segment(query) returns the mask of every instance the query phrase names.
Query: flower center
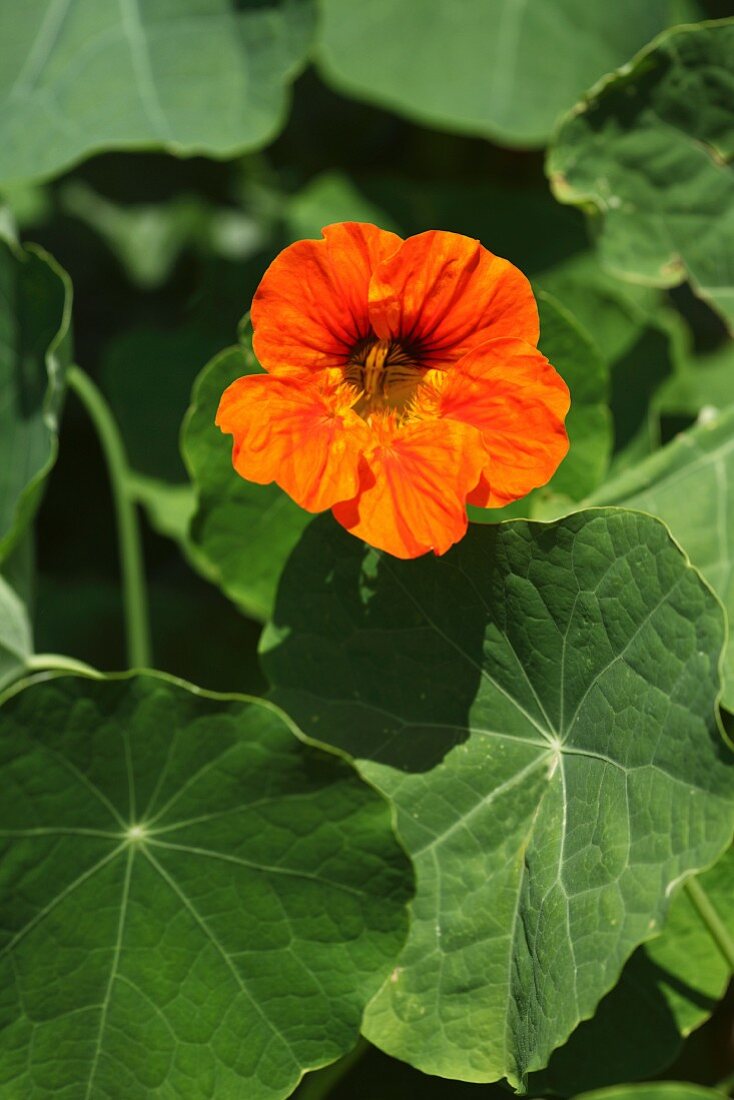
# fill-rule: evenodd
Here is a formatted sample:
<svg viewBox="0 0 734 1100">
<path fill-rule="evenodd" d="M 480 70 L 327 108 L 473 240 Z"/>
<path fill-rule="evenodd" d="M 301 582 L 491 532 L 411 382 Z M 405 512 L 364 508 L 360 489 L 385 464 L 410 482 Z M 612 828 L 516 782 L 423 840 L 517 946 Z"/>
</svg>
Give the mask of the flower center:
<svg viewBox="0 0 734 1100">
<path fill-rule="evenodd" d="M 353 409 L 366 420 L 373 412 L 388 410 L 403 413 L 415 394 L 425 373 L 425 368 L 397 342 L 368 338 L 359 342 L 353 350 L 344 369 L 344 379 L 360 392 Z"/>
</svg>

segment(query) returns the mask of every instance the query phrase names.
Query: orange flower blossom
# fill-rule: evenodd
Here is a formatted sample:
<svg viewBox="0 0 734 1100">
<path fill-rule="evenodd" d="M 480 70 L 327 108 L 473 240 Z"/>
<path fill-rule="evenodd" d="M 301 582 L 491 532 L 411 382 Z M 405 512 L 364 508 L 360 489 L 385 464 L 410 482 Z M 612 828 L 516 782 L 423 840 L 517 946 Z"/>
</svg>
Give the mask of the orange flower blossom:
<svg viewBox="0 0 734 1100">
<path fill-rule="evenodd" d="M 331 508 L 339 523 L 363 540 L 400 558 L 414 558 L 430 550 L 442 555 L 467 529 L 466 503 L 500 507 L 548 481 L 569 448 L 563 421 L 569 406 L 568 387 L 536 347 L 539 335 L 538 313 L 529 281 L 514 265 L 488 251 L 477 241 L 452 232 L 429 231 L 405 239 L 369 224 L 347 222 L 326 226 L 321 240 L 301 240 L 282 251 L 268 268 L 254 296 L 251 313 L 254 352 L 266 373 L 239 378 L 223 394 L 217 416 L 218 427 L 234 436 L 233 465 L 242 478 L 263 484 L 275 481 L 302 507 L 314 513 Z"/>
</svg>

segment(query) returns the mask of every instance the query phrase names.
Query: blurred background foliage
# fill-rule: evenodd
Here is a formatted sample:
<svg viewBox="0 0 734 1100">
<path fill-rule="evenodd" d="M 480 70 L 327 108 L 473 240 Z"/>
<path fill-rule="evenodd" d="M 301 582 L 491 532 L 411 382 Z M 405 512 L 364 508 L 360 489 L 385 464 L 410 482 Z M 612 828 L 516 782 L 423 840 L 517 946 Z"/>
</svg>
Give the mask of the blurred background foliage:
<svg viewBox="0 0 734 1100">
<path fill-rule="evenodd" d="M 609 69 L 626 61 L 653 36 L 675 22 L 734 16 L 731 0 L 625 0 L 589 5 L 586 0 L 537 0 L 538 18 L 523 31 L 496 20 L 495 4 L 464 0 L 466 19 L 457 22 L 455 5 L 429 0 L 410 35 L 400 17 L 414 2 L 323 0 L 317 12 L 293 1 L 301 20 L 321 20 L 317 47 L 306 48 L 277 137 L 279 107 L 242 141 L 255 149 L 220 160 L 150 151 L 105 151 L 103 134 L 41 166 L 41 181 L 6 176 L 0 195 L 23 240 L 39 243 L 67 270 L 74 288 L 74 359 L 97 381 L 118 419 L 135 477 L 136 494 L 148 513 L 144 536 L 156 666 L 211 689 L 259 693 L 265 687 L 255 651 L 269 596 L 240 575 L 220 582 L 231 600 L 206 580 L 210 566 L 185 532 L 195 507 L 179 439 L 195 379 L 209 359 L 238 342 L 239 325 L 267 263 L 291 240 L 318 235 L 323 224 L 345 219 L 368 220 L 406 235 L 438 227 L 468 234 L 521 267 L 547 299 L 550 331 L 554 301 L 569 315 L 576 343 L 604 377 L 589 404 L 609 403 L 613 436 L 596 456 L 599 477 L 625 472 L 707 411 L 734 402 L 734 351 L 723 320 L 685 284 L 667 290 L 620 281 L 601 267 L 594 250 L 594 227 L 579 209 L 555 201 L 546 178 L 543 152 L 558 116 Z M 25 595 L 31 588 L 36 651 L 64 652 L 106 670 L 125 666 L 115 534 L 106 473 L 94 432 L 74 397 L 66 397 L 59 454 L 38 517 L 34 545 L 20 543 L 4 570 Z M 371 1049 L 354 1064 L 325 1072 L 343 1076 L 329 1096 L 362 1098 L 486 1096 L 500 1088 L 431 1080 Z M 731 1004 L 723 1002 L 714 1018 L 684 1046 L 664 1044 L 664 1061 L 678 1053 L 674 1073 L 711 1085 L 724 1074 L 721 1033 L 731 1022 Z M 505 71 L 514 33 L 521 34 L 518 71 Z M 213 144 L 219 157 L 233 152 L 224 122 Z M 590 38 L 572 30 L 594 8 L 596 31 Z M 304 1100 L 321 1095 L 318 1074 L 300 1089 Z M 269 6 L 242 1 L 232 6 L 248 16 Z M 556 502 L 545 496 L 534 514 L 551 514 Z M 202 517 L 191 535 L 207 540 Z M 241 347 L 229 368 L 241 373 Z M 281 56 L 284 81 L 291 71 Z"/>
</svg>

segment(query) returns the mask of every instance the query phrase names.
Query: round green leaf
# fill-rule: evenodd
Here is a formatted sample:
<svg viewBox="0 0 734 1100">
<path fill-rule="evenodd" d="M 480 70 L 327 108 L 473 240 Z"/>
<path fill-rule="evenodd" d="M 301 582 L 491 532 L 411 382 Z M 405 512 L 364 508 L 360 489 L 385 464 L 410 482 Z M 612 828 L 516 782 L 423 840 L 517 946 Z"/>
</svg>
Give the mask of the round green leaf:
<svg viewBox="0 0 734 1100">
<path fill-rule="evenodd" d="M 272 625 L 263 640 L 265 666 L 279 702 L 312 734 L 353 754 L 363 771 L 396 805 L 398 831 L 416 867 L 417 890 L 409 939 L 395 969 L 367 1011 L 364 1032 L 376 1045 L 427 1072 L 479 1082 L 505 1077 L 517 1085 L 542 1065 L 615 982 L 631 950 L 658 933 L 676 882 L 713 861 L 728 843 L 734 824 L 734 764 L 715 717 L 724 622 L 719 603 L 658 521 L 639 513 L 591 509 L 550 525 L 518 522 L 475 528 L 447 556 L 402 563 L 368 550 L 326 518 L 311 524 L 284 572 Z"/>
<path fill-rule="evenodd" d="M 669 0 L 649 0 L 642 6 L 635 0 L 615 0 L 615 4 L 590 4 L 585 0 L 527 0 L 464 0 L 459 10 L 441 0 L 423 0 L 419 7 L 390 0 L 324 0 L 319 56 L 323 76 L 340 90 L 397 111 L 426 124 L 490 138 L 511 146 L 543 146 L 559 113 L 569 108 L 587 86 L 623 62 L 669 23 Z"/>
<path fill-rule="evenodd" d="M 248 614 L 264 620 L 271 612 L 278 580 L 285 561 L 312 517 L 300 508 L 275 484 L 263 486 L 244 481 L 233 469 L 231 457 L 231 437 L 223 435 L 215 424 L 216 411 L 223 392 L 237 377 L 261 370 L 248 347 L 236 347 L 222 352 L 204 368 L 194 387 L 191 406 L 182 431 L 182 453 L 198 497 L 198 506 L 192 521 L 188 543 L 194 563 L 231 599 Z"/>
<path fill-rule="evenodd" d="M 0 240 L 0 561 L 6 556 L 31 519 L 39 501 L 42 486 L 56 456 L 58 416 L 63 390 L 65 369 L 70 360 L 71 348 L 70 330 L 72 289 L 67 275 L 46 252 L 36 247 L 21 249 Z"/>
<path fill-rule="evenodd" d="M 0 180 L 16 181 L 52 175 L 97 149 L 159 147 L 179 155 L 203 154 L 224 157 L 263 145 L 277 134 L 286 110 L 286 88 L 302 66 L 312 37 L 313 7 L 311 0 L 273 0 L 235 5 L 229 0 L 179 0 L 174 4 L 136 0 L 30 0 L 19 6 L 0 6 Z"/>
<path fill-rule="evenodd" d="M 2 850 L 2 1026 L 0 1078 L 4 1095 L 175 1100 L 243 1096 L 257 1100 L 289 1096 L 304 1070 L 326 1064 L 347 1051 L 357 1038 L 363 1005 L 378 985 L 402 941 L 410 870 L 391 833 L 388 807 L 341 759 L 305 744 L 276 708 L 251 700 L 206 695 L 159 676 L 147 675 L 106 680 L 59 679 L 27 688 L 3 706 L 3 793 L 0 822 Z"/>
<path fill-rule="evenodd" d="M 734 327 L 734 174 L 730 162 L 734 152 L 731 118 L 734 107 L 734 20 L 676 29 L 662 36 L 631 63 L 590 92 L 563 120 L 549 153 L 548 171 L 554 192 L 561 201 L 591 206 L 597 215 L 601 261 L 615 273 L 630 280 L 660 286 L 674 286 L 688 277 L 696 293 L 707 300 Z"/>
</svg>

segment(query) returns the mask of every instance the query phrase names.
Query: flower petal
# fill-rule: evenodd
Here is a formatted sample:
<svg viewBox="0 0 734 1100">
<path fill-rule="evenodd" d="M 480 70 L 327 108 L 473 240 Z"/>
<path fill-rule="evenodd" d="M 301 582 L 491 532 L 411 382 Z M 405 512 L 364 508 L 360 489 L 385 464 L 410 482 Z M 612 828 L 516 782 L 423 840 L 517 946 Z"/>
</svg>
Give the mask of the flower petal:
<svg viewBox="0 0 734 1100">
<path fill-rule="evenodd" d="M 299 378 L 277 378 L 267 375 L 254 375 L 237 379 L 223 394 L 215 421 L 221 430 L 234 436 L 233 465 L 242 478 L 261 484 L 276 482 L 302 507 L 313 513 L 327 509 L 337 502 L 350 499 L 359 489 L 358 469 L 362 450 L 369 442 L 369 432 L 365 423 L 347 407 L 340 407 L 337 391 L 316 384 L 311 374 Z"/>
<path fill-rule="evenodd" d="M 369 286 L 369 315 L 374 329 L 381 339 L 400 338 L 403 343 L 414 342 L 425 365 L 445 368 L 479 344 L 493 338 L 509 336 L 537 344 L 539 329 L 537 307 L 528 279 L 511 263 L 492 254 L 477 241 L 459 234 L 441 231 L 429 231 L 406 239 L 393 254 L 380 263 Z"/>
<path fill-rule="evenodd" d="M 346 222 L 324 227 L 322 240 L 305 240 L 294 243 L 281 252 L 268 268 L 255 294 L 251 311 L 255 354 L 264 368 L 273 374 L 287 374 L 294 368 L 316 369 L 342 365 L 356 342 L 369 334 L 368 295 L 369 280 L 375 267 L 401 244 L 400 237 L 369 224 Z"/>
<path fill-rule="evenodd" d="M 400 558 L 413 558 L 432 550 L 442 555 L 465 534 L 467 526 L 465 502 L 467 494 L 475 485 L 487 458 L 479 433 L 465 425 L 454 422 L 420 421 L 400 428 L 377 443 L 366 455 L 359 492 L 355 499 L 335 506 L 333 512 L 339 523 L 371 545 Z"/>
<path fill-rule="evenodd" d="M 483 478 L 468 498 L 470 503 L 482 506 L 499 507 L 526 494 L 550 479 L 568 450 L 568 440 L 563 421 L 570 405 L 569 389 L 559 374 L 536 348 L 519 340 L 499 339 L 490 341 L 463 358 L 447 376 L 438 396 L 438 415 L 475 426 L 481 433 L 490 458 Z M 491 488 L 487 475 L 491 469 Z"/>
</svg>

